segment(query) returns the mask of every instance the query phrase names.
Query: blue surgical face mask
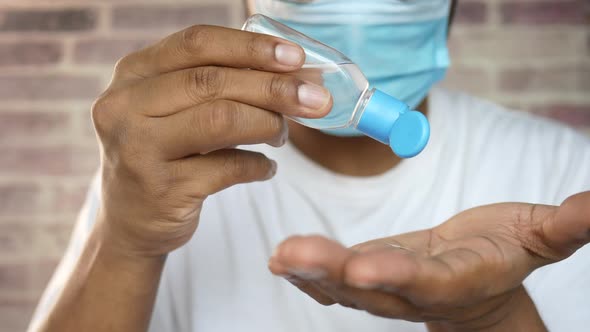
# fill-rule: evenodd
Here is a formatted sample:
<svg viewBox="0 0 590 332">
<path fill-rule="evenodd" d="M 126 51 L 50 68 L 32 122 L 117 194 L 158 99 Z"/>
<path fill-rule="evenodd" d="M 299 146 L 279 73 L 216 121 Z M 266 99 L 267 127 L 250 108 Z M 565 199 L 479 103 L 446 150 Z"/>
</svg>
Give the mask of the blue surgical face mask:
<svg viewBox="0 0 590 332">
<path fill-rule="evenodd" d="M 272 17 L 274 12 L 276 19 L 298 31 L 337 49 L 346 55 L 361 68 L 372 86 L 405 102 L 412 108 L 416 108 L 424 99 L 434 84 L 443 78 L 450 63 L 446 40 L 450 5 L 448 0 L 416 0 L 412 1 L 390 0 L 361 1 L 357 0 L 319 0 L 300 4 L 274 0 L 256 0 L 257 10 Z M 324 132 L 340 136 L 362 136 L 353 127 L 341 130 L 329 130 Z"/>
</svg>

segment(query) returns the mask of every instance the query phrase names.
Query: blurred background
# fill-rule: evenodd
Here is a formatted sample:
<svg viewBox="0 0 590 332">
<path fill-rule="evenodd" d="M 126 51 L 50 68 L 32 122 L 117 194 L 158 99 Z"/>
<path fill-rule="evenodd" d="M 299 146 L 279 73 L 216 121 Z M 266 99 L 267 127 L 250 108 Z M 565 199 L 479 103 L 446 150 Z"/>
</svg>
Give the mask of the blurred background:
<svg viewBox="0 0 590 332">
<path fill-rule="evenodd" d="M 91 102 L 108 84 L 114 63 L 122 56 L 179 29 L 195 24 L 212 24 L 239 27 L 245 18 L 244 9 L 239 0 L 0 0 L 0 332 L 23 331 L 28 321 L 34 306 L 66 246 L 72 225 L 84 199 L 89 180 L 98 166 L 98 153 L 89 114 Z M 453 89 L 460 89 L 517 109 L 556 119 L 590 134 L 590 0 L 461 0 L 450 42 L 453 58 L 453 66 L 444 85 Z"/>
</svg>

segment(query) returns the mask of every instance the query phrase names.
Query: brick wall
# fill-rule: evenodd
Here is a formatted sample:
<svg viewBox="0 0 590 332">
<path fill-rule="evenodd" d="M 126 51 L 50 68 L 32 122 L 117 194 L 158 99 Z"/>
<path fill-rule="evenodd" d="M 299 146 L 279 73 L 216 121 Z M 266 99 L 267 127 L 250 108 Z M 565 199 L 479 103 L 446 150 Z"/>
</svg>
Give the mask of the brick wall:
<svg viewBox="0 0 590 332">
<path fill-rule="evenodd" d="M 453 29 L 450 45 L 453 57 L 453 67 L 445 83 L 449 87 L 463 89 L 519 110 L 525 110 L 556 119 L 590 133 L 590 1 L 586 0 L 461 0 L 458 10 L 457 25 Z"/>
<path fill-rule="evenodd" d="M 243 9 L 239 0 L 18 0 L 0 0 L 0 332 L 23 331 L 34 305 L 66 245 L 72 223 L 83 200 L 88 181 L 98 162 L 96 146 L 88 111 L 93 99 L 108 83 L 114 62 L 123 55 L 188 25 L 202 23 L 239 26 L 243 19 Z M 451 40 L 454 65 L 445 84 L 518 108 L 558 119 L 590 132 L 590 20 L 587 0 L 462 0 Z"/>
</svg>

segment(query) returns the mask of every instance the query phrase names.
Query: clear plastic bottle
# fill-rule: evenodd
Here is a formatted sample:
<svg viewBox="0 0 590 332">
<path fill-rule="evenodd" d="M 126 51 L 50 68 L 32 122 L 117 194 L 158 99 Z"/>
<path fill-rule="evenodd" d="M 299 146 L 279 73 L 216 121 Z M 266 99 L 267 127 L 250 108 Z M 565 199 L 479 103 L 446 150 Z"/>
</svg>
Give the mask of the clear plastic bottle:
<svg viewBox="0 0 590 332">
<path fill-rule="evenodd" d="M 326 87 L 331 93 L 334 101 L 332 109 L 328 115 L 319 119 L 291 118 L 295 121 L 309 127 L 322 130 L 335 130 L 349 128 L 353 128 L 372 138 L 389 145 L 396 154 L 403 158 L 409 158 L 417 155 L 424 149 L 428 141 L 430 133 L 429 123 L 423 114 L 409 109 L 407 105 L 399 100 L 385 93 L 370 87 L 368 81 L 357 65 L 340 52 L 292 29 L 283 24 L 261 14 L 255 14 L 248 19 L 242 29 L 247 31 L 276 36 L 298 44 L 305 50 L 306 59 L 302 69 L 294 73 L 297 77 Z"/>
</svg>

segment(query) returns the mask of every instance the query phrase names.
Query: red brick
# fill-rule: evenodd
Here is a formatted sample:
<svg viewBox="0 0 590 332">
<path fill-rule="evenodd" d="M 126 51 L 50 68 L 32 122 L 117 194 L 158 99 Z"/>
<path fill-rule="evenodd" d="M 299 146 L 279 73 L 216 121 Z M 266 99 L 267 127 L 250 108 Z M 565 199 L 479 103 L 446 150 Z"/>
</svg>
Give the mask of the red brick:
<svg viewBox="0 0 590 332">
<path fill-rule="evenodd" d="M 0 293 L 8 291 L 11 292 L 24 292 L 28 290 L 31 285 L 29 281 L 30 277 L 29 270 L 29 262 L 21 262 L 15 263 L 10 263 L 6 262 L 0 263 Z"/>
<path fill-rule="evenodd" d="M 18 75 L 4 75 L 0 76 L 0 100 L 25 100 L 29 101 L 36 100 L 53 100 L 76 99 L 85 99 L 92 100 L 98 96 L 103 88 L 99 77 L 55 74 L 55 75 L 22 76 Z"/>
<path fill-rule="evenodd" d="M 59 185 L 51 189 L 52 202 L 51 204 L 52 208 L 56 214 L 69 214 L 74 215 L 80 210 L 85 200 L 90 180 L 89 178 L 88 184 L 72 186 Z"/>
<path fill-rule="evenodd" d="M 41 147 L 37 148 L 0 148 L 0 172 L 7 174 L 42 175 L 59 175 L 68 174 L 71 170 L 71 151 L 66 147 Z"/>
<path fill-rule="evenodd" d="M 77 114 L 77 122 L 81 132 L 80 135 L 86 139 L 95 141 L 97 139 L 93 123 L 91 117 L 90 112 L 85 112 L 87 113 L 81 113 Z"/>
<path fill-rule="evenodd" d="M 63 56 L 63 45 L 58 42 L 32 42 L 23 41 L 19 42 L 6 42 L 0 43 L 0 66 L 12 66 L 35 65 L 47 65 L 59 63 Z"/>
<path fill-rule="evenodd" d="M 6 224 L 0 224 L 0 257 L 4 260 L 9 259 L 11 260 L 20 259 L 24 256 L 31 255 L 34 250 L 33 243 L 33 229 L 31 225 L 26 225 L 14 223 L 8 223 Z"/>
<path fill-rule="evenodd" d="M 230 9 L 228 5 L 196 5 L 190 6 L 165 4 L 167 5 L 154 5 L 150 6 L 140 5 L 127 5 L 114 8 L 112 16 L 112 21 L 113 27 L 120 29 L 151 29 L 174 28 L 181 28 L 197 24 L 229 25 L 230 19 Z"/>
<path fill-rule="evenodd" d="M 76 174 L 83 175 L 89 179 L 92 174 L 94 174 L 100 165 L 100 154 L 98 145 L 93 143 L 91 146 L 75 148 L 71 148 L 71 161 L 72 165 L 71 169 L 72 173 L 70 174 Z"/>
<path fill-rule="evenodd" d="M 143 39 L 115 40 L 111 39 L 94 39 L 90 40 L 83 40 L 79 41 L 75 44 L 74 59 L 76 62 L 86 64 L 93 63 L 104 64 L 113 64 L 122 57 L 137 50 L 141 49 L 155 41 L 156 40 Z"/>
<path fill-rule="evenodd" d="M 42 196 L 40 187 L 36 184 L 32 183 L 0 183 L 0 216 L 14 216 L 29 215 L 38 211 L 43 208 Z"/>
<path fill-rule="evenodd" d="M 34 300 L 23 297 L 19 298 L 7 299 L 0 299 L 0 332 L 8 332 L 25 331 L 33 313 L 36 304 Z"/>
<path fill-rule="evenodd" d="M 542 114 L 559 121 L 575 127 L 590 127 L 590 104 L 584 105 L 579 105 L 557 104 L 558 105 L 543 106 L 545 107 L 535 108 L 535 111 L 538 111 Z"/>
<path fill-rule="evenodd" d="M 32 269 L 33 273 L 32 277 L 31 284 L 32 289 L 36 292 L 41 292 L 45 289 L 47 285 L 54 273 L 56 268 L 60 261 L 60 258 L 38 258 L 32 265 Z"/>
<path fill-rule="evenodd" d="M 44 139 L 69 136 L 71 123 L 70 114 L 63 112 L 54 112 L 50 110 L 44 111 L 4 111 L 0 112 L 0 144 L 4 144 L 8 143 L 18 145 L 25 141 L 38 141 L 41 137 Z"/>
<path fill-rule="evenodd" d="M 95 27 L 98 19 L 98 15 L 96 11 L 92 9 L 71 9 L 49 10 L 30 10 L 26 9 L 22 10 L 14 9 L 0 11 L 0 31 L 19 31 L 23 32 L 30 31 L 73 31 L 88 30 Z"/>
<path fill-rule="evenodd" d="M 441 85 L 447 88 L 464 90 L 471 93 L 479 95 L 484 94 L 490 90 L 492 85 L 490 75 L 484 70 L 480 68 L 474 67 L 453 66 L 450 69 L 445 79 Z"/>
<path fill-rule="evenodd" d="M 87 175 L 92 173 L 98 165 L 98 154 L 96 148 L 81 148 L 64 146 L 52 147 L 44 147 L 0 148 L 0 173 L 7 174 L 36 176 L 59 175 Z"/>
<path fill-rule="evenodd" d="M 577 24 L 587 24 L 589 21 L 588 14 L 584 10 L 585 0 L 568 0 L 563 1 L 536 1 L 528 3 L 505 3 L 500 5 L 501 22 L 508 24 L 521 24 L 525 25 L 536 24 L 564 24 L 568 25 Z"/>
<path fill-rule="evenodd" d="M 509 101 L 505 101 L 501 103 L 502 106 L 513 111 L 517 111 L 519 112 L 523 111 L 528 112 L 535 113 L 533 110 L 529 109 L 527 104 L 520 101 L 517 101 L 511 100 Z"/>
<path fill-rule="evenodd" d="M 507 70 L 500 72 L 500 87 L 503 91 L 515 93 L 528 92 L 550 92 L 559 93 L 557 92 L 569 93 L 578 91 L 583 93 L 590 90 L 590 67 L 582 66 L 561 66 L 540 70 L 536 70 L 528 68 Z"/>
<path fill-rule="evenodd" d="M 521 66 L 528 59 L 550 59 L 554 62 L 573 55 L 583 54 L 587 52 L 586 46 L 581 42 L 579 36 L 568 29 L 553 29 L 549 30 L 529 29 L 513 29 L 485 30 L 468 28 L 451 32 L 449 46 L 453 52 L 455 64 L 465 60 L 476 59 L 485 59 L 490 65 L 495 66 L 500 62 L 512 62 Z"/>
<path fill-rule="evenodd" d="M 66 249 L 69 242 L 75 218 L 70 219 L 51 224 L 36 225 L 35 230 L 36 234 L 35 243 L 35 248 L 40 256 L 44 259 L 46 258 L 55 259 L 62 256 Z"/>
<path fill-rule="evenodd" d="M 453 22 L 459 24 L 479 24 L 483 23 L 487 21 L 488 13 L 488 7 L 486 3 L 482 2 L 469 2 L 459 1 L 457 5 L 457 9 L 454 18 Z"/>
</svg>

